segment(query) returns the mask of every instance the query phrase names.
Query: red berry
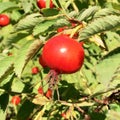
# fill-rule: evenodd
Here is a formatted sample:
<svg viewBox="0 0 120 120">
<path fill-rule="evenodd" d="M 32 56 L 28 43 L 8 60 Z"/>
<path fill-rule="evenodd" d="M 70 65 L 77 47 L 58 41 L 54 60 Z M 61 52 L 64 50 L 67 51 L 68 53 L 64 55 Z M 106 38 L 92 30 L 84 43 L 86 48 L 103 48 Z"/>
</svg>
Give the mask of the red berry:
<svg viewBox="0 0 120 120">
<path fill-rule="evenodd" d="M 5 26 L 9 24 L 10 23 L 10 19 L 7 15 L 3 14 L 0 14 L 0 26 Z"/>
<path fill-rule="evenodd" d="M 17 96 L 13 96 L 11 100 L 11 102 L 12 104 L 17 105 L 19 104 L 21 100 L 19 96 L 15 95 Z"/>
<path fill-rule="evenodd" d="M 66 118 L 66 113 L 63 112 L 61 115 L 65 120 Z"/>
<path fill-rule="evenodd" d="M 58 72 L 59 73 L 73 73 L 79 70 L 82 66 L 84 59 L 84 50 L 81 44 L 75 40 L 71 38 L 66 35 L 60 34 L 60 35 L 53 37 L 50 39 L 48 41 L 44 46 L 43 49 L 42 57 L 48 67 Z"/>
<path fill-rule="evenodd" d="M 52 90 L 49 88 L 47 91 L 45 96 L 48 98 L 52 98 Z"/>
<path fill-rule="evenodd" d="M 57 31 L 58 33 L 63 31 L 67 28 L 69 27 L 65 26 L 63 27 L 61 27 L 57 29 Z"/>
<path fill-rule="evenodd" d="M 37 0 L 37 4 L 40 9 L 45 8 L 46 8 L 46 0 Z M 54 5 L 52 1 L 53 0 L 50 0 L 50 4 L 49 7 L 52 8 L 54 7 Z"/>
<path fill-rule="evenodd" d="M 78 24 L 75 23 L 71 23 L 71 26 L 74 27 Z"/>
<path fill-rule="evenodd" d="M 38 88 L 38 93 L 40 94 L 44 94 L 43 88 L 41 87 Z"/>
<path fill-rule="evenodd" d="M 39 62 L 43 68 L 47 67 L 46 63 L 44 62 L 42 56 L 40 54 L 39 61 Z"/>
<path fill-rule="evenodd" d="M 32 70 L 32 74 L 37 74 L 39 72 L 39 68 L 37 67 L 33 67 Z"/>
</svg>

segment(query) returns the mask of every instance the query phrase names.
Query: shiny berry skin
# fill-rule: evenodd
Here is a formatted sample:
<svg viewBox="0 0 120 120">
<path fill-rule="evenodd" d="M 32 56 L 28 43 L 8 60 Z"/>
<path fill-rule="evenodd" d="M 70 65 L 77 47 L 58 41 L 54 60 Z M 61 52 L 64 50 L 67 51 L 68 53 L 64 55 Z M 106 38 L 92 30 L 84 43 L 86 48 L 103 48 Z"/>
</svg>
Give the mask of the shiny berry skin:
<svg viewBox="0 0 120 120">
<path fill-rule="evenodd" d="M 43 88 L 41 87 L 38 88 L 38 93 L 40 94 L 44 94 Z"/>
<path fill-rule="evenodd" d="M 39 61 L 40 65 L 44 68 L 48 66 L 46 64 L 43 60 L 42 55 L 39 56 Z"/>
<path fill-rule="evenodd" d="M 60 35 L 53 37 L 47 41 L 48 42 L 44 45 L 42 53 L 42 57 L 48 67 L 58 72 L 59 73 L 73 73 L 77 71 L 82 67 L 84 59 L 84 50 L 81 44 L 75 40 L 66 35 L 60 34 Z"/>
<path fill-rule="evenodd" d="M 49 88 L 46 93 L 45 96 L 50 99 L 51 97 L 52 99 L 52 90 Z"/>
<path fill-rule="evenodd" d="M 36 74 L 39 73 L 39 68 L 37 67 L 33 67 L 32 70 L 32 74 Z"/>
<path fill-rule="evenodd" d="M 37 4 L 40 9 L 45 8 L 46 8 L 46 0 L 37 0 Z M 53 0 L 50 0 L 50 6 L 48 7 L 53 8 L 54 6 L 54 5 L 52 1 Z"/>
<path fill-rule="evenodd" d="M 17 105 L 19 104 L 21 100 L 19 96 L 15 95 L 17 96 L 13 96 L 11 100 L 11 102 L 12 104 Z"/>
<path fill-rule="evenodd" d="M 0 14 L 0 26 L 3 26 L 1 27 L 8 25 L 10 23 L 10 19 L 7 15 L 3 14 Z"/>
</svg>

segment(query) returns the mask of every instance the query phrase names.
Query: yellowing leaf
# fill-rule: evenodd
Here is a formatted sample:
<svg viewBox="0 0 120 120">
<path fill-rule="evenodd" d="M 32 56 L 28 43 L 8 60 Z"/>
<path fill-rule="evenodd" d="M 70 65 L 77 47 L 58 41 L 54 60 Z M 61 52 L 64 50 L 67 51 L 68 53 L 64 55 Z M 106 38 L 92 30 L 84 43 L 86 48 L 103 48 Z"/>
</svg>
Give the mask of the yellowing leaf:
<svg viewBox="0 0 120 120">
<path fill-rule="evenodd" d="M 93 42 L 99 46 L 100 46 L 104 48 L 105 48 L 105 46 L 102 40 L 98 35 L 95 35 L 90 38 L 88 39 Z"/>
<path fill-rule="evenodd" d="M 35 104 L 43 105 L 47 105 L 45 104 L 51 101 L 44 96 L 40 94 L 39 94 L 37 95 L 36 95 L 32 102 Z"/>
</svg>

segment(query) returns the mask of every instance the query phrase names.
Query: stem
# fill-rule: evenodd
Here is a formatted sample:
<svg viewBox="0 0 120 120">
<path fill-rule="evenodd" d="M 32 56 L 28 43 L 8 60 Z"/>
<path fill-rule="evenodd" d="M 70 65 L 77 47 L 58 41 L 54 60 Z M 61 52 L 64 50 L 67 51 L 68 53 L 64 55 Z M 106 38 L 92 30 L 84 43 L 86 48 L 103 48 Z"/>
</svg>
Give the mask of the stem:
<svg viewBox="0 0 120 120">
<path fill-rule="evenodd" d="M 50 17 L 44 17 L 45 20 L 51 20 L 55 19 L 59 17 L 65 16 L 65 14 L 60 14 Z"/>
<path fill-rule="evenodd" d="M 14 103 L 13 107 L 16 115 L 17 115 L 18 112 L 17 107 Z"/>
<path fill-rule="evenodd" d="M 76 32 L 84 26 L 82 25 L 80 25 L 76 27 L 72 30 L 72 35 L 71 33 L 70 38 L 72 38 L 73 37 L 75 33 L 78 33 Z"/>
<path fill-rule="evenodd" d="M 72 5 L 74 9 L 78 14 L 79 10 L 76 5 L 74 1 L 75 0 L 72 0 Z"/>
</svg>

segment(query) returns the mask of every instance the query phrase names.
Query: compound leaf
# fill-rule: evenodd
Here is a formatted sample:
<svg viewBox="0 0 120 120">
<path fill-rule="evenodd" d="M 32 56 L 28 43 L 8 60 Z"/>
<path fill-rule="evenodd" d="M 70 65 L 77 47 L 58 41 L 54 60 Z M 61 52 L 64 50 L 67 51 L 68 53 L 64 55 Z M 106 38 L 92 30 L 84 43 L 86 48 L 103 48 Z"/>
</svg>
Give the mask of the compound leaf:
<svg viewBox="0 0 120 120">
<path fill-rule="evenodd" d="M 24 45 L 21 47 L 16 58 L 15 64 L 14 65 L 15 69 L 14 70 L 18 77 L 20 77 L 23 70 L 25 66 L 29 61 L 35 54 L 40 48 L 42 44 L 43 43 L 39 40 L 35 40 L 33 43 L 33 41 L 29 41 Z"/>
<path fill-rule="evenodd" d="M 30 15 L 29 15 L 19 21 L 18 24 L 17 24 L 15 29 L 19 31 L 20 30 L 31 29 L 32 28 L 37 24 L 42 21 L 43 21 L 43 18 L 39 16 L 41 15 L 37 13 L 35 13 Z"/>
<path fill-rule="evenodd" d="M 88 18 L 93 16 L 99 9 L 99 7 L 95 6 L 93 7 L 91 7 L 83 11 L 78 18 L 78 20 L 82 21 L 88 19 Z"/>
<path fill-rule="evenodd" d="M 102 9 L 95 13 L 94 18 L 105 16 L 112 15 L 118 15 L 116 14 L 120 15 L 120 12 L 116 11 L 113 9 L 107 8 L 103 8 L 105 9 Z"/>
<path fill-rule="evenodd" d="M 33 30 L 33 34 L 36 35 L 37 35 L 46 31 L 47 30 L 56 23 L 56 20 L 52 20 L 50 21 L 46 21 L 42 22 L 36 26 L 35 27 Z"/>
<path fill-rule="evenodd" d="M 95 19 L 95 20 L 90 23 L 84 28 L 83 29 L 79 34 L 80 34 L 80 40 L 83 40 L 88 38 L 98 33 L 104 32 L 105 31 L 110 30 L 116 27 L 120 26 L 120 16 L 112 15 L 108 15 L 110 16 L 107 16 Z"/>
</svg>

